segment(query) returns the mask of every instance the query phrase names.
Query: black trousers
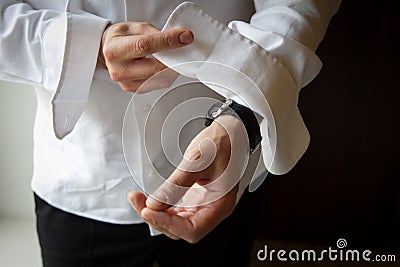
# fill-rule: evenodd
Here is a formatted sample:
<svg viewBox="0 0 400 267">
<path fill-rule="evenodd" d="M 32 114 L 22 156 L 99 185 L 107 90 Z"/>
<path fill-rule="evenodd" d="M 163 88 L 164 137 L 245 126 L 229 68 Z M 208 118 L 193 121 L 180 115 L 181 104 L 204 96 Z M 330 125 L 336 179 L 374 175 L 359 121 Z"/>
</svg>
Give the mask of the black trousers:
<svg viewBox="0 0 400 267">
<path fill-rule="evenodd" d="M 55 208 L 35 195 L 37 223 L 37 228 L 41 249 L 44 267 L 53 267 L 108 266 L 141 267 L 152 266 L 156 261 L 160 267 L 172 266 L 176 267 L 183 266 L 248 266 L 250 258 L 255 227 L 254 207 L 260 206 L 256 199 L 260 197 L 260 192 L 244 194 L 233 214 L 226 219 L 204 238 L 196 244 L 190 244 L 182 240 L 176 241 L 163 235 L 150 237 L 148 226 L 144 224 L 122 225 L 106 223 L 74 215 Z"/>
</svg>

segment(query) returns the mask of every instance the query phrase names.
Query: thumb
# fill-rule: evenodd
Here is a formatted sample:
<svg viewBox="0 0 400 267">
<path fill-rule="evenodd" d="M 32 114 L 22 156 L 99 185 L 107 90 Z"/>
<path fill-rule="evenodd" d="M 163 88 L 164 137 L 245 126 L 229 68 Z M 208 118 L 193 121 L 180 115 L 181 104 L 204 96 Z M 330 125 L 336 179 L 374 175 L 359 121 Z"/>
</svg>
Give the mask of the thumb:
<svg viewBox="0 0 400 267">
<path fill-rule="evenodd" d="M 178 203 L 194 183 L 203 178 L 205 174 L 204 170 L 214 161 L 216 154 L 216 148 L 214 143 L 210 139 L 204 138 L 195 138 L 189 146 L 186 152 L 183 159 L 179 165 L 166 181 L 147 198 L 146 205 L 149 208 L 155 210 L 164 210 Z"/>
<path fill-rule="evenodd" d="M 163 210 L 178 203 L 195 182 L 205 177 L 205 170 L 212 164 L 216 156 L 216 152 L 217 150 L 215 144 L 209 138 L 195 138 L 189 146 L 185 154 L 183 159 L 179 165 L 166 181 L 152 194 L 148 198 L 146 202 L 147 207 L 154 210 Z"/>
</svg>

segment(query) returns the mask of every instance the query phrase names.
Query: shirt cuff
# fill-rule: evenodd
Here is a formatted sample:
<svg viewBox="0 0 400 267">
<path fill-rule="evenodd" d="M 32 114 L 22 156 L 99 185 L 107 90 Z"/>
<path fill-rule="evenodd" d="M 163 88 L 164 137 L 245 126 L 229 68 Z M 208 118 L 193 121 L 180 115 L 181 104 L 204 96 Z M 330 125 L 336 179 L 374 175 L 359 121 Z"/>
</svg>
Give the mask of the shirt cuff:
<svg viewBox="0 0 400 267">
<path fill-rule="evenodd" d="M 322 67 L 322 63 L 316 54 L 311 49 L 295 40 L 283 36 L 277 33 L 265 31 L 245 22 L 237 21 L 233 21 L 229 23 L 228 27 L 260 45 L 263 49 L 269 52 L 281 62 L 289 72 L 296 83 L 296 85 L 299 90 L 305 86 L 317 76 Z"/>
<path fill-rule="evenodd" d="M 261 146 L 265 166 L 272 174 L 282 174 L 287 172 L 296 164 L 307 148 L 309 143 L 309 135 L 297 108 L 298 88 L 296 81 L 282 62 L 258 44 L 213 19 L 193 3 L 183 3 L 174 11 L 163 29 L 180 28 L 186 28 L 193 31 L 195 38 L 193 43 L 183 48 L 156 53 L 154 56 L 166 65 L 183 75 L 197 79 L 221 95 L 248 107 L 260 115 L 263 119 L 260 124 L 260 128 L 263 138 Z"/>
<path fill-rule="evenodd" d="M 101 37 L 103 32 L 109 21 L 104 19 L 81 11 L 74 13 L 68 12 L 64 18 L 57 21 L 50 26 L 45 36 L 44 45 L 44 50 L 46 70 L 46 75 L 44 81 L 44 88 L 56 88 L 52 100 L 53 124 L 55 134 L 57 138 L 62 139 L 71 132 L 85 108 L 89 95 L 91 84 L 96 66 Z M 59 44 L 65 44 L 63 47 Z"/>
</svg>

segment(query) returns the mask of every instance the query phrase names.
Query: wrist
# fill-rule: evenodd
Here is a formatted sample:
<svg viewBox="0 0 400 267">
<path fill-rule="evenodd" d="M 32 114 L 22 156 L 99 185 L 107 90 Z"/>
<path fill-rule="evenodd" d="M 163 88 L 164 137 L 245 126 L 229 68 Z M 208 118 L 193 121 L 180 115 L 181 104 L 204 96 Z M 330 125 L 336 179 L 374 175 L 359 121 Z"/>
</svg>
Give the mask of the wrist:
<svg viewBox="0 0 400 267">
<path fill-rule="evenodd" d="M 214 120 L 212 124 L 216 124 L 221 125 L 219 126 L 225 128 L 228 130 L 234 130 L 240 127 L 242 127 L 243 124 L 241 120 L 237 117 L 231 116 L 226 114 L 222 114 L 215 119 Z"/>
</svg>

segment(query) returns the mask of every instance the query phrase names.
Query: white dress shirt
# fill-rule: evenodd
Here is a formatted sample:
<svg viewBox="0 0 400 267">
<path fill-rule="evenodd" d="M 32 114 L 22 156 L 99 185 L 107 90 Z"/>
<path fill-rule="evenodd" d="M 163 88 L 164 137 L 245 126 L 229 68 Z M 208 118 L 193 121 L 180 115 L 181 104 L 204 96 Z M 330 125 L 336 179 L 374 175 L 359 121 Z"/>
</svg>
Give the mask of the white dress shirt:
<svg viewBox="0 0 400 267">
<path fill-rule="evenodd" d="M 34 85 L 37 98 L 37 109 L 34 132 L 34 171 L 31 188 L 42 198 L 54 206 L 72 213 L 107 222 L 125 224 L 143 222 L 126 201 L 126 194 L 133 189 L 140 189 L 144 183 L 152 183 L 154 168 L 141 157 L 145 152 L 143 136 L 133 134 L 126 140 L 122 140 L 124 116 L 133 94 L 121 90 L 118 84 L 110 79 L 107 71 L 95 69 L 102 33 L 107 24 L 123 21 L 146 21 L 160 28 L 187 27 L 195 33 L 195 42 L 185 48 L 158 54 L 154 56 L 170 67 L 192 60 L 202 60 L 225 64 L 237 69 L 259 88 L 258 92 L 242 87 L 234 88 L 230 91 L 217 86 L 194 86 L 192 93 L 213 96 L 230 97 L 254 110 L 259 116 L 263 139 L 261 148 L 262 164 L 257 167 L 257 175 L 265 175 L 265 170 L 277 174 L 286 173 L 293 167 L 306 150 L 309 143 L 309 135 L 297 107 L 298 92 L 317 75 L 322 65 L 314 52 L 324 35 L 330 20 L 340 5 L 340 0 L 319 1 L 309 0 L 296 1 L 256 0 L 253 5 L 246 0 L 194 0 L 204 11 L 190 5 L 186 7 L 193 15 L 185 18 L 186 11 L 181 9 L 169 16 L 182 1 L 178 0 L 163 1 L 155 0 L 71 0 L 67 1 L 39 0 L 22 1 L 0 0 L 0 79 Z M 187 68 L 175 69 L 182 74 L 202 80 L 213 80 L 209 72 Z M 149 114 L 152 94 L 148 94 L 133 109 Z M 241 81 L 232 76 L 218 75 L 217 83 L 233 86 L 232 81 Z M 244 177 L 241 183 L 240 195 L 253 177 Z M 123 141 L 129 143 L 129 160 L 124 153 Z M 201 22 L 212 26 L 206 28 L 192 25 L 191 21 Z M 175 99 L 177 105 L 192 95 L 185 95 Z M 139 127 L 137 122 L 131 122 L 130 127 Z M 199 40 L 207 44 L 203 47 L 199 45 Z M 159 147 L 152 147 L 156 152 Z"/>
</svg>

